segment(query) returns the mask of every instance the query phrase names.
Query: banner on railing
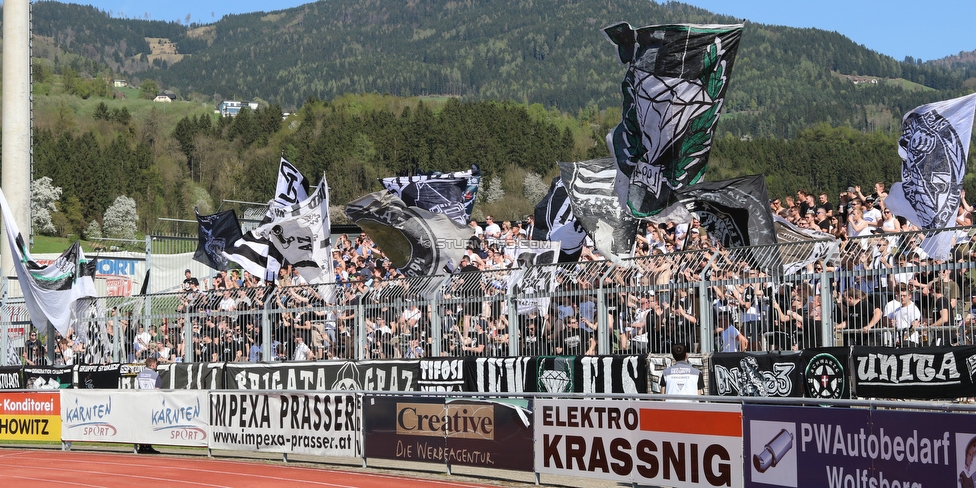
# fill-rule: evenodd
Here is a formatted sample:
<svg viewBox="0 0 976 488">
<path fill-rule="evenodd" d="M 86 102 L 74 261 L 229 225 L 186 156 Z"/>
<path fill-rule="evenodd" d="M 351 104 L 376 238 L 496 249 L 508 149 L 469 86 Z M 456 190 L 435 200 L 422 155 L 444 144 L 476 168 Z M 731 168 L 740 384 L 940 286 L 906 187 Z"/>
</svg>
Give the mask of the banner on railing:
<svg viewBox="0 0 976 488">
<path fill-rule="evenodd" d="M 455 371 L 450 367 L 457 364 L 439 360 L 428 360 L 433 364 L 421 368 L 422 384 L 456 388 L 448 391 L 462 391 L 487 393 L 554 392 L 599 393 L 648 393 L 648 374 L 647 361 L 644 356 L 628 355 L 609 356 L 551 356 L 500 358 L 465 358 L 460 361 L 461 371 Z"/>
<path fill-rule="evenodd" d="M 532 471 L 532 443 L 531 413 L 521 406 L 503 403 L 469 400 L 455 400 L 447 401 L 443 398 L 391 397 L 366 396 L 363 407 L 365 451 L 366 458 L 376 458 L 524 471 Z"/>
<path fill-rule="evenodd" d="M 710 360 L 711 367 L 709 389 L 710 394 L 724 396 L 766 397 L 802 397 L 804 389 L 800 353 L 714 353 Z"/>
<path fill-rule="evenodd" d="M 536 472 L 603 479 L 620 483 L 678 487 L 742 487 L 742 423 L 740 405 L 692 403 L 644 402 L 587 400 L 537 400 L 534 405 L 535 446 L 534 453 Z"/>
<path fill-rule="evenodd" d="M 743 405 L 743 418 L 745 487 L 779 486 L 801 488 L 846 487 L 869 488 L 972 486 L 974 465 L 970 453 L 976 449 L 976 429 L 971 414 L 954 414 L 880 410 Z"/>
<path fill-rule="evenodd" d="M 210 392 L 210 425 L 212 437 L 208 447 L 218 449 L 349 457 L 360 457 L 362 452 L 361 407 L 356 394 L 293 393 L 287 394 L 224 392 Z"/>
<path fill-rule="evenodd" d="M 114 363 L 102 365 L 79 365 L 76 372 L 77 374 L 76 387 L 82 389 L 117 389 L 120 387 L 121 371 L 121 363 Z"/>
<path fill-rule="evenodd" d="M 828 348 L 805 349 L 801 353 L 805 386 L 805 396 L 810 398 L 833 399 L 851 399 L 851 381 L 852 375 L 849 369 L 851 351 L 849 347 L 831 347 Z"/>
<path fill-rule="evenodd" d="M 63 390 L 61 406 L 62 430 L 62 440 L 73 441 L 132 443 L 201 447 L 208 445 L 208 435 L 207 424 L 210 417 L 206 392 L 145 390 Z"/>
<path fill-rule="evenodd" d="M 23 369 L 23 376 L 26 388 L 33 389 L 57 389 L 70 388 L 73 382 L 73 366 L 25 366 Z"/>
<path fill-rule="evenodd" d="M 21 366 L 0 366 L 0 390 L 19 389 L 24 388 L 22 380 L 21 370 Z"/>
<path fill-rule="evenodd" d="M 224 389 L 224 363 L 174 363 L 158 366 L 157 370 L 162 380 L 163 389 Z"/>
<path fill-rule="evenodd" d="M 976 396 L 976 346 L 954 347 L 900 348 L 854 347 L 852 352 L 855 377 L 855 390 L 857 397 L 911 399 L 936 399 L 970 397 Z"/>
<path fill-rule="evenodd" d="M 338 361 L 266 364 L 242 363 L 226 363 L 228 387 L 239 389 L 272 390 L 371 390 L 394 391 L 418 391 L 417 382 L 420 376 L 420 363 L 416 360 L 385 360 L 383 361 Z"/>
<path fill-rule="evenodd" d="M 0 395 L 0 440 L 9 441 L 61 441 L 61 417 L 60 396 L 58 392 L 5 392 Z"/>
</svg>

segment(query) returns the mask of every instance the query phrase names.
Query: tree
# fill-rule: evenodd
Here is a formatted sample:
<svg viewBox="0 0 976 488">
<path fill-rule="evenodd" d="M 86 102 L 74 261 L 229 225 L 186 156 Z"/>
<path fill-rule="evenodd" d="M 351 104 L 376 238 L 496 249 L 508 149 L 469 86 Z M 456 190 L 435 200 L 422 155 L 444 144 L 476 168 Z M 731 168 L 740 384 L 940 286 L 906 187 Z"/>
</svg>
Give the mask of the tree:
<svg viewBox="0 0 976 488">
<path fill-rule="evenodd" d="M 83 235 L 84 239 L 101 239 L 103 236 L 101 227 L 97 220 L 92 220 L 87 227 Z"/>
<path fill-rule="evenodd" d="M 155 98 L 159 92 L 159 86 L 154 80 L 150 79 L 145 79 L 140 86 L 140 98 L 151 100 Z"/>
<path fill-rule="evenodd" d="M 57 229 L 52 220 L 52 213 L 57 211 L 57 204 L 62 194 L 62 188 L 53 186 L 51 177 L 44 176 L 32 182 L 31 187 L 31 207 L 32 223 L 36 231 L 42 234 L 51 235 L 56 233 Z"/>
<path fill-rule="evenodd" d="M 116 199 L 113 205 L 106 209 L 103 219 L 103 229 L 106 237 L 125 239 L 135 239 L 136 225 L 138 218 L 136 211 L 136 207 L 135 200 L 124 195 L 120 195 Z"/>
<path fill-rule="evenodd" d="M 530 203 L 539 202 L 548 192 L 550 186 L 543 181 L 540 175 L 530 171 L 526 175 L 523 185 L 523 193 L 525 197 Z"/>
<path fill-rule="evenodd" d="M 501 200 L 505 198 L 505 193 L 500 176 L 494 175 L 482 193 L 485 203 L 493 203 Z"/>
</svg>

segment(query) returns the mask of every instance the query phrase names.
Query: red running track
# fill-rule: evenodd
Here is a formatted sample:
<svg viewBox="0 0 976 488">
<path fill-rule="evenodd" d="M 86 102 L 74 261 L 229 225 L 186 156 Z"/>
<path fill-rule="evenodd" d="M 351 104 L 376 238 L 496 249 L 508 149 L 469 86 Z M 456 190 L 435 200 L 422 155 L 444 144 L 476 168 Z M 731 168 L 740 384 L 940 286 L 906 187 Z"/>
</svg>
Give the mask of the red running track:
<svg viewBox="0 0 976 488">
<path fill-rule="evenodd" d="M 277 486 L 300 487 L 345 487 L 382 488 L 393 486 L 397 488 L 446 487 L 450 486 L 473 487 L 490 486 L 460 482 L 398 477 L 389 475 L 264 463 L 259 461 L 243 461 L 163 455 L 142 455 L 117 453 L 45 450 L 0 449 L 0 484 L 4 487 L 130 487 L 134 486 L 199 487 L 258 487 Z"/>
</svg>

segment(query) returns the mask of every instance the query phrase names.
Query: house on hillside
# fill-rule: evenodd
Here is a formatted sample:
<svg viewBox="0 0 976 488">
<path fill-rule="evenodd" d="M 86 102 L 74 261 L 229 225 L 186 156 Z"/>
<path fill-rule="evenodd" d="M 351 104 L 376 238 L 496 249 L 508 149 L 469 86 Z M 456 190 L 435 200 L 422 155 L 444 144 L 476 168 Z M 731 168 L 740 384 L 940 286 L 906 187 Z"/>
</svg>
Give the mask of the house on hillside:
<svg viewBox="0 0 976 488">
<path fill-rule="evenodd" d="M 218 105 L 217 112 L 223 117 L 233 117 L 237 115 L 243 107 L 247 106 L 251 110 L 257 110 L 258 106 L 258 102 L 245 102 L 230 100 L 225 100 Z"/>
<path fill-rule="evenodd" d="M 169 103 L 173 101 L 177 98 L 175 93 L 169 90 L 163 90 L 154 98 L 154 102 L 158 102 Z"/>
<path fill-rule="evenodd" d="M 116 79 L 114 80 L 113 81 L 113 87 L 117 88 L 121 88 L 128 87 L 128 84 L 127 80 L 121 79 Z"/>
</svg>

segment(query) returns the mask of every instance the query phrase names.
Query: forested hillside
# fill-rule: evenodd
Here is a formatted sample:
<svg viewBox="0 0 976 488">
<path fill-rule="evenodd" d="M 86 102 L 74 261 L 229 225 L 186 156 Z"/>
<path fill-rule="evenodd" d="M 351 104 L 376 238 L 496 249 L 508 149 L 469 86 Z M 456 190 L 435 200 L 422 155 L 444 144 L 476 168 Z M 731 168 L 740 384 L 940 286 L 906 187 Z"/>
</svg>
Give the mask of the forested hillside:
<svg viewBox="0 0 976 488">
<path fill-rule="evenodd" d="M 190 99 L 215 102 L 221 99 L 262 99 L 294 111 L 308 98 L 329 99 L 345 93 L 386 93 L 399 96 L 432 95 L 460 96 L 464 100 L 507 100 L 540 104 L 571 113 L 600 110 L 620 104 L 619 84 L 623 71 L 612 45 L 604 39 L 600 28 L 624 20 L 636 25 L 679 22 L 723 23 L 741 22 L 677 2 L 658 3 L 645 0 L 594 2 L 579 0 L 504 0 L 485 2 L 399 2 L 392 0 L 328 0 L 280 11 L 228 16 L 211 25 L 185 27 L 175 23 L 114 19 L 91 8 L 45 1 L 34 5 L 36 34 L 52 37 L 64 48 L 139 79 L 152 78 Z M 867 49 L 834 32 L 747 23 L 729 90 L 725 116 L 720 129 L 739 137 L 794 137 L 798 132 L 821 122 L 850 126 L 860 131 L 891 130 L 901 113 L 920 104 L 976 89 L 976 65 L 961 57 L 955 63 L 917 63 L 913 60 L 898 61 Z M 143 37 L 169 37 L 187 57 L 177 63 L 149 62 Z M 881 83 L 852 86 L 849 76 L 874 77 Z"/>
</svg>

